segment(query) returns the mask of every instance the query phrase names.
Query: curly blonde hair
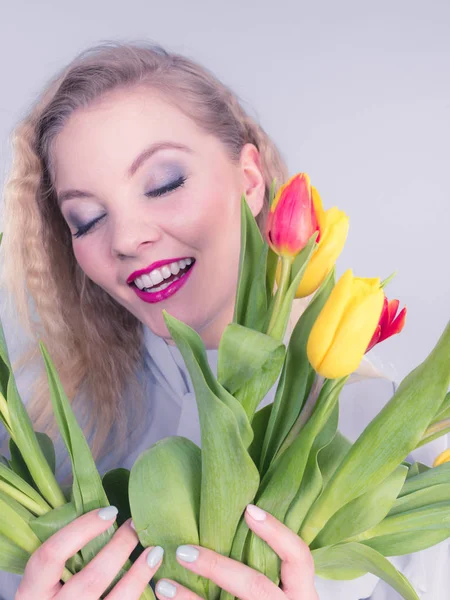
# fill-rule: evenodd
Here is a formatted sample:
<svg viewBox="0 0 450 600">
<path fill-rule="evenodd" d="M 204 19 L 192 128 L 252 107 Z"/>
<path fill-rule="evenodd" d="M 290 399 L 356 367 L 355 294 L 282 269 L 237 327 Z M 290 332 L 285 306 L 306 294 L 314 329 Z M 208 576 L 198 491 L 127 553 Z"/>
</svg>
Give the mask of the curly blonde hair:
<svg viewBox="0 0 450 600">
<path fill-rule="evenodd" d="M 262 232 L 268 214 L 270 184 L 274 178 L 280 183 L 287 180 L 287 167 L 275 145 L 262 128 L 243 108 L 237 96 L 205 68 L 188 58 L 147 42 L 133 43 L 107 42 L 85 50 L 51 80 L 30 111 L 13 132 L 13 163 L 4 191 L 4 235 L 1 249 L 3 264 L 2 280 L 21 320 L 33 340 L 31 347 L 18 361 L 16 369 L 39 357 L 38 340 L 44 342 L 59 373 L 64 389 L 71 402 L 83 392 L 89 400 L 81 407 L 87 419 L 83 428 L 91 444 L 92 453 L 97 459 L 111 451 L 113 445 L 106 442 L 111 429 L 119 424 L 118 435 L 124 436 L 138 423 L 142 399 L 142 388 L 136 375 L 142 365 L 143 327 L 141 322 L 84 275 L 74 257 L 70 231 L 59 209 L 53 184 L 52 143 L 74 111 L 85 108 L 110 91 L 144 85 L 163 94 L 207 133 L 215 135 L 224 144 L 232 161 L 237 161 L 244 144 L 253 143 L 260 153 L 260 165 L 266 185 L 265 205 L 256 220 Z M 55 437 L 56 429 L 49 400 L 46 375 L 43 371 L 34 386 L 29 409 L 35 428 Z M 125 405 L 125 390 L 131 388 Z M 114 446 L 121 446 L 116 436 Z"/>
</svg>

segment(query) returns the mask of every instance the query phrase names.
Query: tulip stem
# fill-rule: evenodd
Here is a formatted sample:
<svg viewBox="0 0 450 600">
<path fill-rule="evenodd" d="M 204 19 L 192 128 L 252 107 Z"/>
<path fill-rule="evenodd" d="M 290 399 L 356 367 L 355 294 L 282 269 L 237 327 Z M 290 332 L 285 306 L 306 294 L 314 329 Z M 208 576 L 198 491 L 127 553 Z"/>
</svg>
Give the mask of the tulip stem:
<svg viewBox="0 0 450 600">
<path fill-rule="evenodd" d="M 291 268 L 293 259 L 290 257 L 280 257 L 282 266 L 281 270 L 280 283 L 276 291 L 275 300 L 271 317 L 267 331 L 267 335 L 270 335 L 275 327 L 279 311 L 283 301 L 290 282 Z"/>
</svg>

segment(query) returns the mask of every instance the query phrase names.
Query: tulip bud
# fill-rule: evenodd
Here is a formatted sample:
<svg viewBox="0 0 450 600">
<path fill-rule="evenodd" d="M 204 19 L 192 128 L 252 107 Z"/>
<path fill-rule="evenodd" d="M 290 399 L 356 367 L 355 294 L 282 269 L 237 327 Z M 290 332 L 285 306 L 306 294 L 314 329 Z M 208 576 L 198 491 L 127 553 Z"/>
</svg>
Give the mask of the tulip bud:
<svg viewBox="0 0 450 600">
<path fill-rule="evenodd" d="M 350 268 L 344 274 L 336 284 L 312 328 L 307 344 L 307 356 L 312 366 L 318 374 L 330 379 L 344 377 L 356 370 L 371 340 L 379 322 L 384 300 L 384 293 L 380 287 L 380 278 L 355 278 Z"/>
<path fill-rule="evenodd" d="M 343 248 L 347 237 L 349 226 L 349 220 L 346 214 L 342 211 L 335 207 L 325 211 L 323 209 L 321 199 L 316 189 L 312 186 L 312 196 L 315 214 L 316 214 L 319 234 L 314 251 L 307 266 L 304 274 L 296 291 L 295 298 L 303 298 L 313 293 L 318 289 L 333 267 Z M 281 271 L 280 263 L 277 268 L 276 277 L 277 285 L 279 285 L 279 279 Z"/>
<path fill-rule="evenodd" d="M 274 199 L 267 219 L 266 236 L 268 243 L 274 252 L 282 257 L 294 258 L 305 246 L 318 227 L 312 196 L 310 180 L 307 174 L 299 173 L 291 178 L 288 182 L 280 187 Z"/>
</svg>

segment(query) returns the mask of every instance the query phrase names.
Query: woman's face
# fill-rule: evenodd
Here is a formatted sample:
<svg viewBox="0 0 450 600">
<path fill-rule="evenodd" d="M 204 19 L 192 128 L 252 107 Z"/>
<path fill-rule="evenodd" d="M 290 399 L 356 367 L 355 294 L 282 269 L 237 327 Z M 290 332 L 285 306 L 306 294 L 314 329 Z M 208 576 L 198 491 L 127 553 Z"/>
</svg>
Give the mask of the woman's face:
<svg viewBox="0 0 450 600">
<path fill-rule="evenodd" d="M 241 196 L 244 192 L 255 217 L 261 211 L 264 194 L 264 181 L 259 167 L 258 152 L 252 144 L 244 145 L 238 165 L 231 162 L 222 143 L 215 137 L 205 133 L 191 120 L 161 96 L 143 89 L 111 93 L 91 108 L 75 111 L 56 139 L 52 147 L 55 170 L 55 185 L 62 213 L 71 231 L 75 257 L 85 274 L 153 331 L 171 342 L 162 314 L 162 309 L 194 328 L 200 334 L 207 348 L 216 348 L 226 325 L 232 321 L 239 265 Z"/>
</svg>

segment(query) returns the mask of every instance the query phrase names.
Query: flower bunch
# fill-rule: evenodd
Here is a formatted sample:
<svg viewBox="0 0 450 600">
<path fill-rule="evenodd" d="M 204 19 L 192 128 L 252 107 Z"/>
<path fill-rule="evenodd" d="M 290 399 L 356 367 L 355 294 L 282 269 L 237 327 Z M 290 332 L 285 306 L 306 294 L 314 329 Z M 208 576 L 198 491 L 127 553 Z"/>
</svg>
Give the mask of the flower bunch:
<svg viewBox="0 0 450 600">
<path fill-rule="evenodd" d="M 3 334 L 0 338 L 0 416 L 11 438 L 11 458 L 0 461 L 0 569 L 22 572 L 29 554 L 55 531 L 82 513 L 119 498 L 121 519 L 132 516 L 142 546 L 162 545 L 167 552 L 155 579 L 172 578 L 209 600 L 233 600 L 229 593 L 178 565 L 174 549 L 181 543 L 205 546 L 257 569 L 279 584 L 281 563 L 271 548 L 248 528 L 242 514 L 250 502 L 273 514 L 310 545 L 318 576 L 348 580 L 370 572 L 384 579 L 407 600 L 419 600 L 414 589 L 386 558 L 425 549 L 449 537 L 450 495 L 450 466 L 444 454 L 434 468 L 405 461 L 412 450 L 450 431 L 450 324 L 431 352 L 401 383 L 393 397 L 352 444 L 338 430 L 339 395 L 348 378 L 371 348 L 403 329 L 406 311 L 397 300 L 387 300 L 381 279 L 355 277 L 350 269 L 335 283 L 335 263 L 347 239 L 348 217 L 335 207 L 324 211 L 321 200 L 306 174 L 299 173 L 276 191 L 273 183 L 265 238 L 261 234 L 244 196 L 242 202 L 240 265 L 233 320 L 225 329 L 219 344 L 217 377 L 211 372 L 202 338 L 191 328 L 163 310 L 166 326 L 182 354 L 194 386 L 201 428 L 201 449 L 187 438 L 172 437 L 161 440 L 141 454 L 130 471 L 115 469 L 101 479 L 46 349 L 41 344 L 55 416 L 71 458 L 74 481 L 70 496 L 62 493 L 55 479 L 53 447 L 48 437 L 35 433 L 16 389 Z M 65 579 L 83 567 L 113 535 L 114 527 L 66 563 Z M 294 298 L 314 295 L 295 326 L 286 345 L 284 339 Z M 259 404 L 278 380 L 274 402 L 258 410 Z"/>
</svg>

